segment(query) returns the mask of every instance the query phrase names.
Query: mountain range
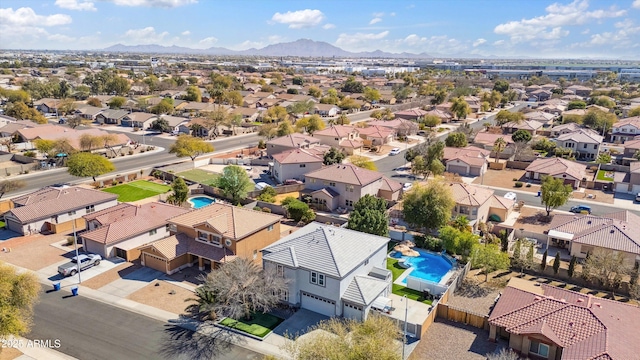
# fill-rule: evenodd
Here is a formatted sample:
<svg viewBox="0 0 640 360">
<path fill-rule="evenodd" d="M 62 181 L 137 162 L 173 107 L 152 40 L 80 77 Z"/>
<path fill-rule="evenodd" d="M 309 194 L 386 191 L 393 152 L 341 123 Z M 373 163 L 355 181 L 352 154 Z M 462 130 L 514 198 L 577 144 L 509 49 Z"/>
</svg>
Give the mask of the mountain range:
<svg viewBox="0 0 640 360">
<path fill-rule="evenodd" d="M 392 53 L 379 50 L 371 52 L 350 52 L 325 42 L 306 39 L 300 39 L 296 41 L 272 44 L 259 49 L 254 48 L 238 51 L 229 49 L 222 47 L 212 47 L 205 49 L 195 49 L 187 47 L 155 45 L 129 45 L 117 44 L 98 51 L 111 52 L 149 53 L 164 54 L 193 54 L 229 56 L 229 55 L 246 56 L 266 56 L 270 57 L 277 56 L 314 57 L 347 57 L 370 58 L 432 58 L 434 57 L 424 52 L 419 54 L 407 53 Z"/>
</svg>

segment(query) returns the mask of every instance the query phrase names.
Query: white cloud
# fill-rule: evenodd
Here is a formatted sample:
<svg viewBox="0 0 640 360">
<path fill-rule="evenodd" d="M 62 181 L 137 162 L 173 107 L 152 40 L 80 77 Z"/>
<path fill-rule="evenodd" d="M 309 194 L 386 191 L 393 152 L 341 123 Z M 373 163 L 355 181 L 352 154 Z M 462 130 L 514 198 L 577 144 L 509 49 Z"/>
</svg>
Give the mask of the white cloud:
<svg viewBox="0 0 640 360">
<path fill-rule="evenodd" d="M 83 11 L 97 11 L 94 5 L 94 3 L 88 0 L 56 0 L 55 5 L 61 8 L 65 9 Z"/>
<path fill-rule="evenodd" d="M 389 31 L 384 31 L 376 34 L 374 33 L 365 33 L 347 34 L 343 33 L 339 35 L 336 41 L 336 46 L 344 47 L 348 50 L 353 49 L 373 49 L 370 46 L 372 41 L 377 41 L 385 38 L 389 33 Z"/>
<path fill-rule="evenodd" d="M 375 18 L 382 17 L 386 14 L 383 12 L 375 12 L 377 13 L 373 13 L 372 16 Z"/>
<path fill-rule="evenodd" d="M 505 44 L 505 40 L 497 40 L 499 41 L 495 41 L 493 44 L 493 46 L 501 46 Z"/>
<path fill-rule="evenodd" d="M 218 39 L 214 37 L 208 37 L 199 41 L 198 44 L 201 46 L 210 47 L 214 44 L 217 43 Z"/>
<path fill-rule="evenodd" d="M 632 7 L 638 9 L 640 9 L 640 0 L 636 0 L 632 3 Z"/>
<path fill-rule="evenodd" d="M 0 23 L 3 27 L 20 26 L 29 27 L 42 26 L 46 27 L 70 24 L 72 22 L 72 18 L 68 15 L 62 14 L 57 14 L 45 16 L 41 15 L 37 15 L 33 9 L 27 7 L 23 7 L 14 11 L 12 8 L 8 8 L 0 9 Z"/>
<path fill-rule="evenodd" d="M 369 23 L 369 25 L 372 25 L 382 21 L 382 18 L 378 17 L 376 17 L 372 19 Z"/>
<path fill-rule="evenodd" d="M 591 40 L 587 43 L 578 44 L 585 47 L 604 45 L 612 46 L 614 48 L 622 48 L 637 47 L 638 45 L 637 38 L 640 33 L 640 25 L 636 25 L 632 19 L 626 19 L 615 24 L 616 31 L 606 32 L 591 35 Z"/>
<path fill-rule="evenodd" d="M 396 13 L 395 12 L 392 12 L 388 15 L 392 17 L 396 16 Z"/>
<path fill-rule="evenodd" d="M 289 28 L 296 29 L 313 27 L 319 25 L 325 18 L 324 14 L 319 10 L 304 9 L 306 10 L 293 11 L 289 11 L 285 13 L 280 13 L 278 12 L 274 14 L 271 20 L 274 22 L 289 25 Z"/>
<path fill-rule="evenodd" d="M 67 36 L 68 35 L 58 34 L 52 34 L 47 36 L 47 40 L 56 42 L 67 43 L 77 40 L 73 37 Z"/>
<path fill-rule="evenodd" d="M 188 30 L 184 31 L 180 34 L 183 36 L 188 36 L 192 33 Z"/>
<path fill-rule="evenodd" d="M 142 44 L 158 44 L 162 43 L 164 39 L 169 33 L 167 32 L 157 33 L 153 27 L 148 27 L 140 29 L 131 29 L 125 32 L 123 36 L 125 43 L 135 45 Z"/>
<path fill-rule="evenodd" d="M 146 7 L 169 8 L 173 8 L 197 3 L 197 0 L 105 0 L 111 2 L 119 6 L 124 6 L 135 7 L 142 6 Z"/>
<path fill-rule="evenodd" d="M 519 21 L 512 21 L 498 25 L 493 29 L 496 34 L 509 36 L 512 42 L 515 43 L 537 39 L 558 39 L 568 35 L 569 31 L 563 29 L 562 26 L 571 26 L 582 25 L 589 22 L 610 18 L 622 17 L 626 14 L 627 10 L 619 10 L 615 7 L 611 7 L 607 9 L 600 9 L 588 11 L 589 5 L 587 0 L 574 0 L 572 3 L 565 5 L 557 3 L 550 5 L 545 9 L 548 14 L 528 19 L 523 19 Z"/>
<path fill-rule="evenodd" d="M 335 24 L 328 23 L 322 26 L 322 28 L 326 30 L 335 28 L 336 27 Z"/>
<path fill-rule="evenodd" d="M 583 30 L 581 33 L 581 34 L 586 35 L 590 33 L 590 29 L 586 28 L 588 29 Z"/>
<path fill-rule="evenodd" d="M 473 47 L 476 47 L 481 45 L 487 42 L 487 40 L 482 38 L 480 38 L 476 40 L 473 43 Z"/>
</svg>

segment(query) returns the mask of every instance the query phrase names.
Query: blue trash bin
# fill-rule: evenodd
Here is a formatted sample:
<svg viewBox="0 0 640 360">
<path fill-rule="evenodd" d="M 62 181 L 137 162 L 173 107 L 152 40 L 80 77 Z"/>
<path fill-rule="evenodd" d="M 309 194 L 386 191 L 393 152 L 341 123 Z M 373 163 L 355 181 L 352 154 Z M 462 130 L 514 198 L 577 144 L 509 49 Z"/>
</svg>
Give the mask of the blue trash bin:
<svg viewBox="0 0 640 360">
<path fill-rule="evenodd" d="M 78 294 L 78 287 L 76 286 L 77 287 L 72 287 L 71 290 L 73 296 L 77 296 Z"/>
<path fill-rule="evenodd" d="M 57 282 L 53 283 L 54 292 L 55 291 L 59 291 L 61 288 L 60 282 Z"/>
<path fill-rule="evenodd" d="M 538 191 L 537 194 L 538 197 L 541 197 L 541 191 Z"/>
</svg>

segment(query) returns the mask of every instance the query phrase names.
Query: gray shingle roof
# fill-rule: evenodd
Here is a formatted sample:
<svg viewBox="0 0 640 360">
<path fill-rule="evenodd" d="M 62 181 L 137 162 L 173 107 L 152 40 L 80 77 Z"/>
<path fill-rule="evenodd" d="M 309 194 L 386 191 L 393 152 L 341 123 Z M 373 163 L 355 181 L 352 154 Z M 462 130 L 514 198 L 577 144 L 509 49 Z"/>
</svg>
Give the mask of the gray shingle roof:
<svg viewBox="0 0 640 360">
<path fill-rule="evenodd" d="M 370 304 L 388 287 L 389 283 L 385 281 L 376 279 L 368 276 L 355 276 L 347 288 L 342 297 L 342 299 L 353 303 L 367 306 Z"/>
<path fill-rule="evenodd" d="M 263 259 L 288 266 L 293 266 L 296 262 L 298 267 L 320 272 L 338 278 L 344 277 L 382 247 L 387 245 L 389 238 L 363 233 L 356 231 L 312 222 L 303 228 L 271 245 L 263 250 Z"/>
</svg>

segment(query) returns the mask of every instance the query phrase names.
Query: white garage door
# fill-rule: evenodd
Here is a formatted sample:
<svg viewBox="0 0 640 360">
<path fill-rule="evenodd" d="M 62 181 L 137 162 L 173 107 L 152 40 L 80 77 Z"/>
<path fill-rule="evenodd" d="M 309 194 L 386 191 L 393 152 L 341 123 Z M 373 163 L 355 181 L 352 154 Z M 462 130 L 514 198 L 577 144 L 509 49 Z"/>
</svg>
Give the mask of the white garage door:
<svg viewBox="0 0 640 360">
<path fill-rule="evenodd" d="M 330 300 L 325 299 L 305 292 L 301 292 L 301 307 L 327 316 L 335 316 L 335 302 Z"/>
<path fill-rule="evenodd" d="M 353 319 L 358 321 L 362 321 L 363 315 L 362 307 L 361 306 L 353 305 L 348 303 L 344 303 L 343 310 L 343 317 L 346 318 Z"/>
<path fill-rule="evenodd" d="M 6 219 L 6 226 L 8 229 L 18 233 L 23 234 L 23 229 L 22 224 L 14 220 L 10 219 Z"/>
<path fill-rule="evenodd" d="M 460 174 L 458 175 L 463 175 L 467 174 L 467 169 L 465 166 L 459 165 L 450 165 L 447 167 L 447 171 L 451 173 Z"/>
<path fill-rule="evenodd" d="M 639 194 L 640 192 L 640 185 L 633 185 L 632 190 L 632 194 Z"/>
</svg>

